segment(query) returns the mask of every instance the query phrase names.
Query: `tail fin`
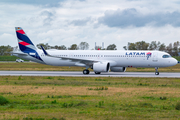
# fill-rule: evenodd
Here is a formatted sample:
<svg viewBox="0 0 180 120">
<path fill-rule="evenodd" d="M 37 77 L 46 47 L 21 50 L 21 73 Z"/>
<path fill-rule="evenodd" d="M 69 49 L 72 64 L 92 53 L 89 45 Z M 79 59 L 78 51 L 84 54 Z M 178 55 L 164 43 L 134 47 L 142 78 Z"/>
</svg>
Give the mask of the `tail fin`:
<svg viewBox="0 0 180 120">
<path fill-rule="evenodd" d="M 17 37 L 20 50 L 23 52 L 29 52 L 36 51 L 37 50 L 33 43 L 31 41 L 21 27 L 15 27 Z"/>
</svg>

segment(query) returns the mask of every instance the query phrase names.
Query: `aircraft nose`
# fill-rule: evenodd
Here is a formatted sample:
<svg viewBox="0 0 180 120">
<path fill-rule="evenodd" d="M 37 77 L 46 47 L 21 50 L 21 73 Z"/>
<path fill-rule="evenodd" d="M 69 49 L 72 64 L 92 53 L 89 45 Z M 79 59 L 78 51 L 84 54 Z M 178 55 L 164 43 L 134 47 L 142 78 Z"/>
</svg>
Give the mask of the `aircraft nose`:
<svg viewBox="0 0 180 120">
<path fill-rule="evenodd" d="M 174 57 L 173 59 L 173 63 L 172 61 L 173 65 L 175 65 L 179 63 L 179 61 L 177 61 Z"/>
</svg>

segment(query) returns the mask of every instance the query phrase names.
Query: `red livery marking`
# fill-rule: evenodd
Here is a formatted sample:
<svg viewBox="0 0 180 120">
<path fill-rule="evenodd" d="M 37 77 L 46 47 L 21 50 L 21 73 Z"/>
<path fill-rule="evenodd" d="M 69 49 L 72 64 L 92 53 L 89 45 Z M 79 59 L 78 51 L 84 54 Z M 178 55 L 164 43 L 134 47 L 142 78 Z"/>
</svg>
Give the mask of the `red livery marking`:
<svg viewBox="0 0 180 120">
<path fill-rule="evenodd" d="M 148 51 L 147 55 L 151 55 L 153 53 L 149 52 Z"/>
<path fill-rule="evenodd" d="M 22 30 L 18 30 L 17 32 L 23 34 L 24 34 L 26 33 Z"/>
<path fill-rule="evenodd" d="M 27 45 L 31 45 L 29 43 L 23 42 L 19 42 L 19 44 L 26 46 Z"/>
</svg>

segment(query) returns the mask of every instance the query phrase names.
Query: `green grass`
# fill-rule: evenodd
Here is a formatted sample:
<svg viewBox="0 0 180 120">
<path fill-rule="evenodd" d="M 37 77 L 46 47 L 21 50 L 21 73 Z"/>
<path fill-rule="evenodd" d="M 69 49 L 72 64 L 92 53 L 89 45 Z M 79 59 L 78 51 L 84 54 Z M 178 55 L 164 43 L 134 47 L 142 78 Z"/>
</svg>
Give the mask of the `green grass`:
<svg viewBox="0 0 180 120">
<path fill-rule="evenodd" d="M 2 96 L 0 96 L 0 105 L 4 105 L 8 103 L 8 100 Z"/>
<path fill-rule="evenodd" d="M 8 100 L 9 104 L 0 105 L 0 119 L 59 119 L 63 120 L 74 119 L 138 119 L 180 119 L 180 112 L 179 108 L 180 96 L 180 78 L 124 78 L 126 77 L 118 78 L 113 78 L 109 77 L 107 78 L 99 77 L 95 78 L 79 77 L 32 77 L 16 76 L 18 77 L 10 76 L 0 76 L 0 96 L 2 96 Z"/>
<path fill-rule="evenodd" d="M 175 59 L 179 61 L 180 61 L 180 56 L 174 56 Z"/>
<path fill-rule="evenodd" d="M 0 61 L 16 61 L 16 59 L 21 59 L 15 56 L 0 56 Z M 27 60 L 26 59 L 26 61 L 27 61 Z"/>
</svg>

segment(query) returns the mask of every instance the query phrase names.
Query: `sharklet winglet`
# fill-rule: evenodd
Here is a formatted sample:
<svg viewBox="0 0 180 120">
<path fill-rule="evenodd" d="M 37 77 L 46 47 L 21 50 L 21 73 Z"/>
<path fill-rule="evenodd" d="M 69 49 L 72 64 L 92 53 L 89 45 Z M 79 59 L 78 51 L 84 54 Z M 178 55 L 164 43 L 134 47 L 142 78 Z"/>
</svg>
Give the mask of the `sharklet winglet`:
<svg viewBox="0 0 180 120">
<path fill-rule="evenodd" d="M 50 56 L 43 47 L 42 45 L 41 48 L 46 56 Z"/>
</svg>

